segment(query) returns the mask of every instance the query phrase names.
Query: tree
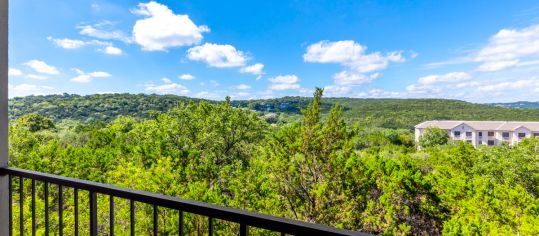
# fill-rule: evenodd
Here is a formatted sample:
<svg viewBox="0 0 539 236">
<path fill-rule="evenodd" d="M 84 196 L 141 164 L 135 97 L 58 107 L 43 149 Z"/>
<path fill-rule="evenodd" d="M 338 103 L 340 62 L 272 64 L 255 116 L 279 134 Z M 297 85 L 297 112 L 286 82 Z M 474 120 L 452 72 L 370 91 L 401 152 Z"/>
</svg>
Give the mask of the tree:
<svg viewBox="0 0 539 236">
<path fill-rule="evenodd" d="M 55 128 L 53 121 L 50 119 L 41 115 L 35 114 L 29 114 L 21 117 L 16 121 L 17 125 L 18 125 L 26 129 L 31 132 L 36 132 L 42 130 L 52 129 Z"/>
<path fill-rule="evenodd" d="M 447 144 L 449 140 L 449 137 L 448 132 L 442 129 L 432 127 L 428 127 L 425 131 L 423 135 L 419 138 L 419 146 L 423 148 L 425 148 Z"/>
</svg>

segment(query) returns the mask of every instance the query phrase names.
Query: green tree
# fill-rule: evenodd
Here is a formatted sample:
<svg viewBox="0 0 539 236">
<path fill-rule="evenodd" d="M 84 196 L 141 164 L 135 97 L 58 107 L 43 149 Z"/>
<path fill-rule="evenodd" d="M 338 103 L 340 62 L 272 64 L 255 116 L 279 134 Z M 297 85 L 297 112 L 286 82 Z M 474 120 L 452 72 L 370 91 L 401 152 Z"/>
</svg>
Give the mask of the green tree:
<svg viewBox="0 0 539 236">
<path fill-rule="evenodd" d="M 419 141 L 419 146 L 425 148 L 447 144 L 449 140 L 449 137 L 448 132 L 442 129 L 431 127 L 430 127 L 425 130 L 424 134 L 420 136 Z"/>
</svg>

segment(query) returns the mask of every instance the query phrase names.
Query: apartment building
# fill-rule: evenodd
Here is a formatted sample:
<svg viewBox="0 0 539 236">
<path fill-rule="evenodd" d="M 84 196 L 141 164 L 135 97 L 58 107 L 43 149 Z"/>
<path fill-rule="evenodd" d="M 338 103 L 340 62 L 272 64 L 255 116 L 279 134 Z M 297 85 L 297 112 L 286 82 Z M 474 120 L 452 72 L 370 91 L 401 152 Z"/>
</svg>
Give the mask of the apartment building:
<svg viewBox="0 0 539 236">
<path fill-rule="evenodd" d="M 441 121 L 436 120 L 432 121 L 425 121 L 415 126 L 415 139 L 417 143 L 420 136 L 424 134 L 425 130 L 430 127 L 436 127 L 447 131 L 451 139 L 456 140 L 461 140 L 469 143 L 476 147 L 483 145 L 495 146 L 503 143 L 507 143 L 512 145 L 524 138 L 539 137 L 539 122 L 502 121 L 457 121 L 449 120 Z"/>
</svg>

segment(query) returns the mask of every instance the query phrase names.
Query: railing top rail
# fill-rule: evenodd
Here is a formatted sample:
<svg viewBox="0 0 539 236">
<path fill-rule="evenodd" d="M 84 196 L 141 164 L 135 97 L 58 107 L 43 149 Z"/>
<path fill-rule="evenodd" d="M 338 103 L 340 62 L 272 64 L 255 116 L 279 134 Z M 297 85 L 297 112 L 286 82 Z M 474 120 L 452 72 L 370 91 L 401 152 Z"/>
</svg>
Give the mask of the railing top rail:
<svg viewBox="0 0 539 236">
<path fill-rule="evenodd" d="M 150 204 L 154 204 L 160 206 L 196 214 L 220 219 L 265 229 L 297 235 L 369 235 L 369 234 L 335 228 L 323 225 L 310 223 L 248 211 L 206 203 L 173 197 L 160 194 L 130 189 L 107 184 L 44 173 L 16 168 L 10 167 L 0 167 L 0 175 L 8 174 L 25 178 L 37 180 L 60 185 L 99 193 Z"/>
</svg>

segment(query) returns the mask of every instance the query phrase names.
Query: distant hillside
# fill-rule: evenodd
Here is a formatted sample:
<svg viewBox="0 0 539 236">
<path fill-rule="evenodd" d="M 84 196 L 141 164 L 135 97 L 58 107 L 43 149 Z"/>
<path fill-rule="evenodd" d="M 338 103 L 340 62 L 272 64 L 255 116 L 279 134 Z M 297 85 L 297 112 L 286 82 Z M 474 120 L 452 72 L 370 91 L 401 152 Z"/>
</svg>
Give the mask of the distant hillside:
<svg viewBox="0 0 539 236">
<path fill-rule="evenodd" d="M 35 113 L 49 117 L 56 121 L 64 119 L 73 119 L 80 120 L 85 122 L 95 120 L 107 122 L 112 120 L 121 115 L 142 118 L 148 118 L 151 112 L 159 112 L 166 111 L 180 102 L 195 101 L 201 101 L 199 99 L 169 95 L 128 94 L 100 94 L 83 96 L 77 95 L 65 94 L 61 95 L 32 96 L 12 98 L 9 102 L 9 112 L 10 118 L 16 118 L 22 115 L 30 113 Z"/>
<path fill-rule="evenodd" d="M 504 103 L 490 103 L 490 105 L 501 107 L 516 108 L 524 108 L 535 109 L 539 109 L 539 102 L 534 102 L 522 101 L 518 101 L 520 102 Z"/>
<path fill-rule="evenodd" d="M 362 126 L 376 126 L 390 128 L 399 128 L 412 129 L 414 125 L 423 121 L 436 119 L 441 120 L 457 119 L 462 120 L 506 120 L 539 121 L 539 109 L 518 109 L 465 102 L 456 100 L 434 99 L 367 99 L 345 98 L 323 98 L 322 111 L 326 114 L 332 106 L 337 103 L 343 106 L 344 115 L 349 123 L 359 122 Z M 27 113 L 37 113 L 51 118 L 55 120 L 74 119 L 86 122 L 94 120 L 108 122 L 120 115 L 131 116 L 139 118 L 148 118 L 150 113 L 165 111 L 179 103 L 191 101 L 198 102 L 203 100 L 199 99 L 169 95 L 123 94 L 109 94 L 84 96 L 64 94 L 62 95 L 32 96 L 10 99 L 10 117 L 15 118 Z M 251 109 L 264 113 L 281 113 L 280 119 L 294 119 L 301 115 L 301 110 L 307 107 L 312 98 L 298 97 L 284 97 L 276 99 L 241 101 L 233 101 L 232 105 Z"/>
</svg>

